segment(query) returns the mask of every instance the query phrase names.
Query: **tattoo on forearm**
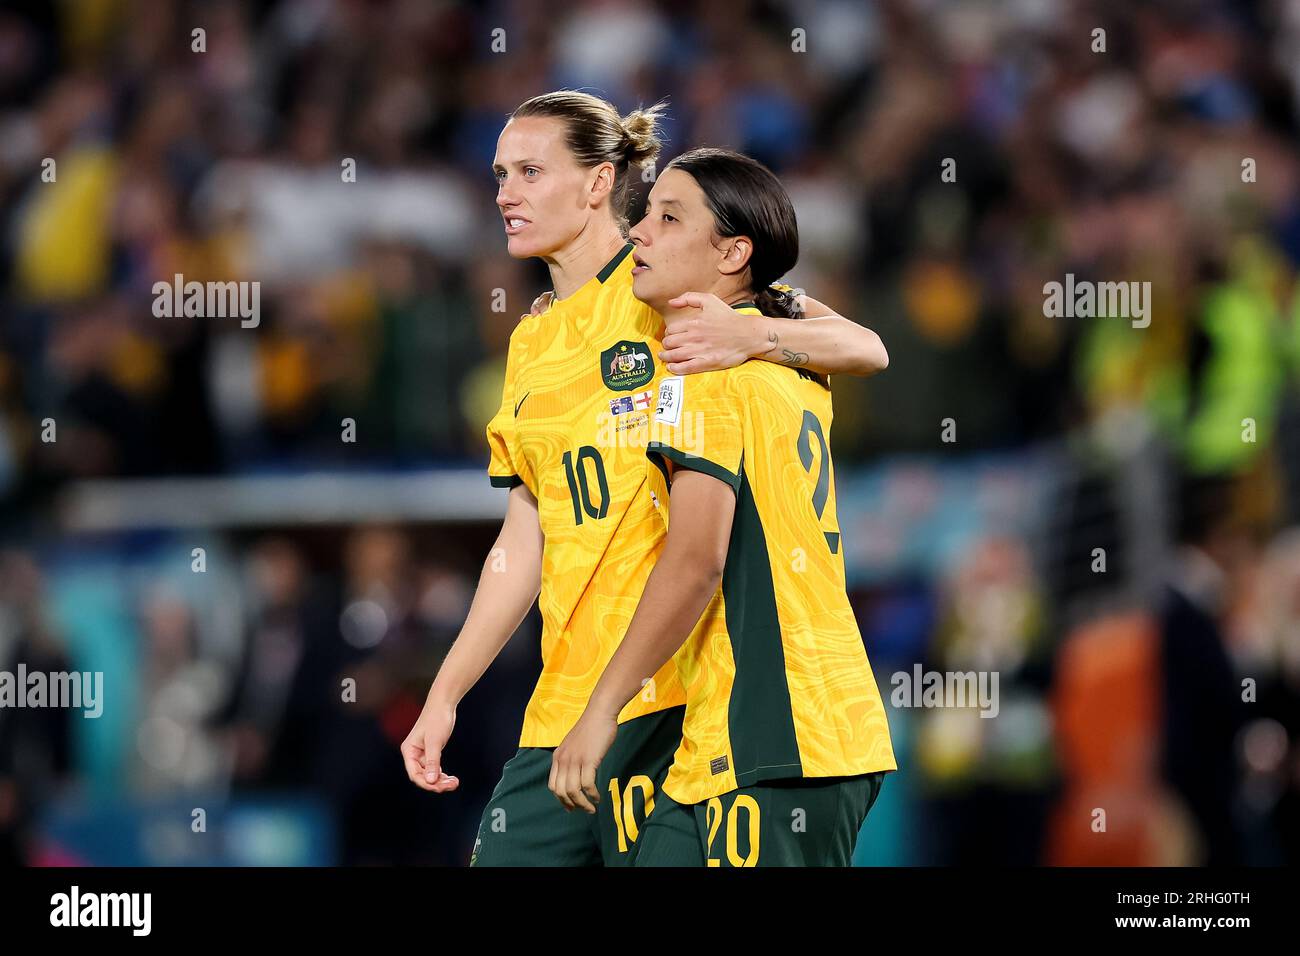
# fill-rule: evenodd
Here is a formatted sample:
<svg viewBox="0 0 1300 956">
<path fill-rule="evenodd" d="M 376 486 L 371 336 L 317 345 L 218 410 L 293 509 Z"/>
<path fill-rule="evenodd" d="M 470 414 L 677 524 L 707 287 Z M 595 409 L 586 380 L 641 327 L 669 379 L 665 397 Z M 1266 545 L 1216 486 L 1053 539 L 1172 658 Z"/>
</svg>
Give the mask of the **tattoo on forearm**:
<svg viewBox="0 0 1300 956">
<path fill-rule="evenodd" d="M 781 349 L 782 357 L 781 362 L 790 366 L 799 367 L 806 365 L 809 358 L 807 353 L 801 352 L 795 352 L 782 347 Z M 779 343 L 779 337 L 777 332 L 773 331 L 769 331 L 768 338 L 770 345 L 768 350 L 769 352 L 778 347 Z"/>
<path fill-rule="evenodd" d="M 792 366 L 801 367 L 807 364 L 809 358 L 807 353 L 801 352 L 793 352 L 787 349 L 782 349 L 783 355 L 783 363 Z"/>
</svg>

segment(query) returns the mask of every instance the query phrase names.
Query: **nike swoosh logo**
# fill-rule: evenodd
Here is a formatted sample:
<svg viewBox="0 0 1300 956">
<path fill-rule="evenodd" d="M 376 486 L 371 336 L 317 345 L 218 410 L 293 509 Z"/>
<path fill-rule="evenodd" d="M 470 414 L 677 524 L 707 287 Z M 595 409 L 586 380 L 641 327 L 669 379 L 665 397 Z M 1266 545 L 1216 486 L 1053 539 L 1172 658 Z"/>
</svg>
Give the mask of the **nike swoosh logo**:
<svg viewBox="0 0 1300 956">
<path fill-rule="evenodd" d="M 514 417 L 517 417 L 519 410 L 523 403 L 531 393 L 531 389 L 530 391 L 526 393 L 524 397 L 520 399 L 518 403 L 514 407 Z"/>
</svg>

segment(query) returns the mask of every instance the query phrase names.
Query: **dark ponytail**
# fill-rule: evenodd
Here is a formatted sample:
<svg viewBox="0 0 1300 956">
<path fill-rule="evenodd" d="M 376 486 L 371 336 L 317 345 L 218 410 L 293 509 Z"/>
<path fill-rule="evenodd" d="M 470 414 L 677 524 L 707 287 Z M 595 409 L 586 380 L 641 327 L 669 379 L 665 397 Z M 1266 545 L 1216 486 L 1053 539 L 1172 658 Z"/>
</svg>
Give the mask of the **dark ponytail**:
<svg viewBox="0 0 1300 956">
<path fill-rule="evenodd" d="M 755 292 L 753 299 L 760 312 L 767 316 L 797 319 L 805 317 L 803 310 L 798 301 L 798 292 L 791 287 L 778 282 L 774 282 Z"/>
</svg>

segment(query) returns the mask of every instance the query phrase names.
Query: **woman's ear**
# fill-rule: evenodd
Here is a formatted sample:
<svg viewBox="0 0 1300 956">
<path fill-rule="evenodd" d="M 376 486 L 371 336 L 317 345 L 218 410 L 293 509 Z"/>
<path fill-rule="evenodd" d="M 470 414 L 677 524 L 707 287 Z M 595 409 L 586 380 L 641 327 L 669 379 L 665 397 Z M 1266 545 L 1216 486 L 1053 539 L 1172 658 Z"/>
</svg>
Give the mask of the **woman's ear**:
<svg viewBox="0 0 1300 956">
<path fill-rule="evenodd" d="M 616 172 L 612 163 L 604 162 L 595 167 L 593 171 L 594 174 L 589 192 L 593 206 L 598 206 L 603 199 L 612 192 L 616 179 Z"/>
<path fill-rule="evenodd" d="M 752 241 L 747 236 L 738 236 L 727 239 L 728 246 L 718 270 L 726 275 L 737 275 L 747 268 L 753 249 Z"/>
</svg>

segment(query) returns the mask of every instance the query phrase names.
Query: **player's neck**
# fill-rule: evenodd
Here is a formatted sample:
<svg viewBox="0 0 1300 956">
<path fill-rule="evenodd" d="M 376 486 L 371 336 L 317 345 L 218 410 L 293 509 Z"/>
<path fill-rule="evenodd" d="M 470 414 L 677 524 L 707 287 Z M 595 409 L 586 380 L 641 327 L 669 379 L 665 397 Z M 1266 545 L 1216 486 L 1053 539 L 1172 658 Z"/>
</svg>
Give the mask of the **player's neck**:
<svg viewBox="0 0 1300 956">
<path fill-rule="evenodd" d="M 548 265 L 553 289 L 557 299 L 567 298 L 596 276 L 618 253 L 628 242 L 616 225 L 611 221 L 607 227 L 581 233 L 563 249 L 545 259 Z"/>
<path fill-rule="evenodd" d="M 729 283 L 724 283 L 712 288 L 697 290 L 709 294 L 715 295 L 730 307 L 753 300 L 753 292 L 747 289 L 737 289 Z M 679 315 L 686 315 L 696 311 L 690 307 L 678 309 L 669 307 L 665 304 L 664 308 L 657 309 L 665 321 Z"/>
</svg>

